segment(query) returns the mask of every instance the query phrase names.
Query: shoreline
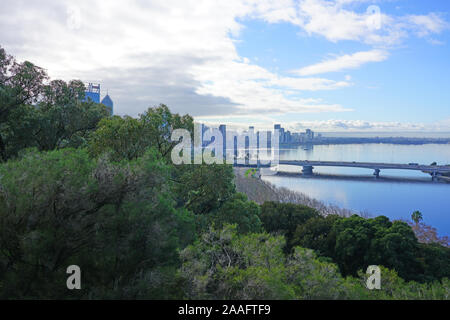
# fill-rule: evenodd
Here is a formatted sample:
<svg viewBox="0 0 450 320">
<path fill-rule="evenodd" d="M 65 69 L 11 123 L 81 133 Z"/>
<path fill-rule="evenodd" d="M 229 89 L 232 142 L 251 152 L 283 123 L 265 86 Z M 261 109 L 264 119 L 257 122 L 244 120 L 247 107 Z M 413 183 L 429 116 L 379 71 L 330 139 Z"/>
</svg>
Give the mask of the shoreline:
<svg viewBox="0 0 450 320">
<path fill-rule="evenodd" d="M 345 180 L 351 181 L 378 182 L 386 182 L 390 183 L 394 182 L 399 183 L 416 183 L 431 184 L 440 183 L 445 184 L 450 183 L 450 177 L 443 176 L 439 176 L 437 181 L 433 181 L 427 177 L 422 178 L 404 177 L 398 177 L 386 175 L 376 178 L 370 175 L 355 175 L 333 174 L 326 174 L 314 173 L 311 175 L 305 175 L 301 173 L 284 171 L 278 171 L 276 175 L 279 176 L 300 178 L 307 179 L 315 179 L 313 178 L 322 179 Z"/>
</svg>

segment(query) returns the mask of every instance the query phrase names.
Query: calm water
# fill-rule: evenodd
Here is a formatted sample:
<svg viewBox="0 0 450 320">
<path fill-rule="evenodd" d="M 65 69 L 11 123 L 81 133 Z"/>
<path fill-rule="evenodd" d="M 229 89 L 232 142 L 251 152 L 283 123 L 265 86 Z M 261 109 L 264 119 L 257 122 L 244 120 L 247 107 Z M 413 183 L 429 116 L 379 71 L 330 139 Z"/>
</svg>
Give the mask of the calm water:
<svg viewBox="0 0 450 320">
<path fill-rule="evenodd" d="M 392 219 L 405 219 L 410 220 L 410 216 L 413 211 L 418 210 L 422 212 L 425 223 L 437 228 L 440 235 L 450 235 L 450 183 L 431 182 L 431 177 L 419 171 L 399 170 L 381 170 L 381 180 L 376 180 L 373 176 L 373 170 L 357 168 L 317 167 L 313 170 L 319 176 L 309 178 L 303 177 L 268 176 L 263 178 L 276 185 L 299 191 L 324 202 L 359 211 L 366 211 L 373 216 L 384 215 Z M 304 150 L 300 147 L 291 149 L 280 150 L 280 158 L 286 160 L 302 159 L 307 160 L 352 161 L 378 162 L 431 164 L 433 162 L 440 164 L 450 164 L 450 145 L 438 145 L 432 144 L 416 146 L 410 145 L 368 144 L 356 144 L 352 145 L 331 145 L 315 146 L 310 150 Z M 282 171 L 300 171 L 302 167 L 280 166 Z"/>
</svg>

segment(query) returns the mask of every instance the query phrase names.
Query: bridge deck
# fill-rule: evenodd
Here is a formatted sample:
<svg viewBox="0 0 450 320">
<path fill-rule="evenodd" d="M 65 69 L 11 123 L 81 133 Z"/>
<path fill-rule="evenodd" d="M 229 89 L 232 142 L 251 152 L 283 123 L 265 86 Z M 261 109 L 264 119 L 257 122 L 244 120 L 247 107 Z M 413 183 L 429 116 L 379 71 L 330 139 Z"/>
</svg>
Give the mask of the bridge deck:
<svg viewBox="0 0 450 320">
<path fill-rule="evenodd" d="M 437 166 L 414 164 L 406 164 L 384 163 L 357 162 L 328 161 L 287 160 L 283 160 L 278 163 L 284 165 L 312 166 L 324 166 L 347 167 L 367 168 L 372 169 L 394 169 L 411 170 L 415 170 L 429 172 L 439 172 L 441 173 L 450 172 L 450 165 L 444 166 Z"/>
<path fill-rule="evenodd" d="M 346 167 L 375 169 L 393 169 L 410 170 L 414 170 L 426 172 L 446 173 L 450 173 L 450 165 L 437 165 L 433 166 L 429 165 L 411 164 L 381 163 L 363 162 L 355 162 L 333 161 L 319 161 L 297 160 L 280 160 L 278 164 L 283 165 L 308 166 L 323 166 Z M 236 164 L 236 166 L 251 167 L 256 167 L 256 164 L 250 165 L 240 164 Z M 269 165 L 265 165 L 264 167 L 271 166 Z"/>
</svg>

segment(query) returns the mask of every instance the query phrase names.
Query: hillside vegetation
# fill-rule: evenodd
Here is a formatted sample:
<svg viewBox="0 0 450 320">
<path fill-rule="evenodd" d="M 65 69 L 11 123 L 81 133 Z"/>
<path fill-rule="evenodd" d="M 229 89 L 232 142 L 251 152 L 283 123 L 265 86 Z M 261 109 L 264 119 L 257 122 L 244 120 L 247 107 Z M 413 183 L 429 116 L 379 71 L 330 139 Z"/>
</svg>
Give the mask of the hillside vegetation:
<svg viewBox="0 0 450 320">
<path fill-rule="evenodd" d="M 29 62 L 20 63 L 0 49 L 0 299 L 450 299 L 450 249 L 437 243 L 420 243 L 409 224 L 384 217 L 369 219 L 332 209 L 299 195 L 286 191 L 269 199 L 272 186 L 259 183 L 252 192 L 253 181 L 242 184 L 230 165 L 173 165 L 170 154 L 177 142 L 170 139 L 173 128 L 184 128 L 193 133 L 192 116 L 173 114 L 166 105 L 149 108 L 137 118 L 110 116 L 105 106 L 82 101 L 83 87 L 81 82 L 48 81 L 44 70 Z M 381 290 L 368 290 L 365 286 L 368 265 L 379 265 L 381 269 Z M 66 285 L 68 265 L 81 268 L 81 290 L 69 290 Z M 248 199 L 241 188 L 247 188 L 251 198 L 259 196 L 258 203 Z"/>
</svg>

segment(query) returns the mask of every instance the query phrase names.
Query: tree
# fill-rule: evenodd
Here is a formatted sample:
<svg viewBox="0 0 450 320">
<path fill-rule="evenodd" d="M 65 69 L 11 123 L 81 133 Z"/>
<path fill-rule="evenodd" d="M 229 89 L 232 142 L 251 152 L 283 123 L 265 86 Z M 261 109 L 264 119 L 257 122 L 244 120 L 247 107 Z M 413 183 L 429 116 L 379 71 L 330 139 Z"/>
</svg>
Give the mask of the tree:
<svg viewBox="0 0 450 320">
<path fill-rule="evenodd" d="M 226 226 L 220 230 L 211 228 L 194 244 L 181 251 L 182 265 L 180 273 L 187 281 L 185 290 L 187 298 L 192 299 L 288 299 L 294 297 L 294 293 L 287 282 L 284 264 L 285 258 L 282 249 L 285 242 L 282 236 L 275 237 L 265 233 L 260 234 L 238 235 L 235 226 Z"/>
<path fill-rule="evenodd" d="M 128 116 L 122 117 L 116 116 L 111 119 L 105 119 L 99 125 L 99 129 L 93 134 L 88 146 L 92 155 L 97 156 L 103 153 L 109 153 L 115 161 L 126 159 L 130 160 L 135 159 L 143 155 L 148 148 L 153 147 L 158 150 L 162 157 L 168 162 L 170 161 L 170 153 L 172 149 L 179 141 L 171 141 L 171 135 L 174 129 L 186 129 L 192 133 L 193 131 L 193 119 L 188 115 L 181 116 L 177 114 L 172 114 L 166 105 L 161 105 L 154 108 L 150 108 L 137 119 L 132 118 Z"/>
<path fill-rule="evenodd" d="M 175 272 L 178 266 L 178 251 L 195 240 L 193 215 L 186 210 L 174 208 L 168 181 L 170 168 L 161 161 L 156 150 L 149 150 L 142 158 L 126 163 L 112 163 L 105 158 L 91 159 L 85 150 L 64 149 L 45 153 L 28 152 L 20 160 L 8 162 L 0 166 L 0 281 L 0 297 L 9 298 L 165 298 L 178 294 L 172 285 L 177 286 Z M 83 281 L 86 290 L 67 292 L 65 285 L 66 274 L 64 269 L 73 264 L 80 266 L 84 274 Z"/>
<path fill-rule="evenodd" d="M 295 247 L 292 255 L 286 256 L 283 249 L 285 242 L 284 236 L 275 236 L 265 233 L 239 234 L 235 226 L 225 225 L 223 229 L 211 228 L 201 236 L 199 240 L 185 249 L 181 253 L 182 263 L 180 274 L 186 281 L 185 291 L 187 299 L 342 299 L 350 296 L 349 290 L 336 265 L 318 258 L 312 250 Z"/>
<path fill-rule="evenodd" d="M 320 216 L 310 219 L 303 224 L 298 225 L 293 235 L 291 243 L 291 247 L 299 246 L 312 249 L 322 256 L 329 257 L 333 257 L 334 255 L 336 240 L 336 232 L 333 228 L 336 221 L 343 218 L 337 215 L 329 215 L 325 217 Z"/>
<path fill-rule="evenodd" d="M 88 134 L 94 130 L 99 120 L 107 116 L 109 112 L 105 106 L 91 102 L 83 102 L 85 91 L 85 86 L 81 81 L 73 80 L 68 83 L 61 80 L 55 80 L 45 84 L 48 77 L 43 69 L 38 67 L 27 61 L 20 63 L 16 62 L 14 58 L 6 54 L 4 50 L 0 47 L 0 155 L 3 161 L 19 154 L 22 149 L 35 147 L 43 151 L 53 150 L 57 148 L 70 147 L 76 147 L 84 145 Z"/>
<path fill-rule="evenodd" d="M 4 49 L 0 46 L 0 158 L 5 162 L 9 157 L 5 140 L 5 134 L 4 130 L 8 130 L 10 125 L 15 122 L 10 120 L 10 116 L 15 112 L 21 113 L 19 109 L 24 107 L 25 105 L 32 104 L 38 101 L 39 97 L 43 91 L 44 86 L 44 82 L 48 77 L 45 71 L 41 68 L 36 66 L 30 62 L 26 61 L 19 63 L 11 56 L 6 53 Z"/>
<path fill-rule="evenodd" d="M 226 202 L 217 210 L 209 214 L 208 215 L 209 224 L 214 224 L 216 228 L 221 228 L 226 224 L 236 224 L 238 233 L 257 233 L 262 231 L 262 225 L 259 216 L 259 206 L 255 203 L 247 200 L 247 198 L 244 194 L 236 193 L 233 197 Z"/>
<path fill-rule="evenodd" d="M 137 119 L 127 116 L 123 117 L 115 116 L 114 117 L 101 120 L 96 131 L 93 134 L 89 142 L 88 147 L 90 154 L 97 157 L 107 152 L 113 161 L 129 160 L 133 160 L 138 158 L 144 154 L 147 148 L 149 148 L 151 144 L 143 134 L 143 124 Z"/>
<path fill-rule="evenodd" d="M 340 219 L 335 222 L 333 228 L 336 233 L 336 241 L 333 259 L 338 265 L 343 275 L 356 275 L 358 270 L 367 268 L 370 265 L 382 265 L 388 268 L 394 269 L 405 279 L 415 280 L 420 278 L 421 269 L 417 257 L 419 251 L 417 239 L 412 230 L 406 223 L 399 221 L 390 222 L 388 218 L 384 216 L 379 216 L 372 219 L 366 219 L 355 215 L 349 218 Z"/>
<path fill-rule="evenodd" d="M 285 235 L 285 236 L 289 245 L 291 243 L 293 235 L 298 225 L 304 224 L 310 219 L 321 215 L 314 209 L 303 205 L 287 203 L 271 202 L 265 202 L 261 207 L 261 220 L 265 230 L 271 233 L 279 233 Z"/>
<path fill-rule="evenodd" d="M 19 145 L 16 140 L 20 139 L 24 147 L 36 147 L 42 151 L 47 151 L 59 148 L 85 146 L 88 135 L 95 130 L 99 121 L 109 115 L 107 108 L 103 105 L 92 102 L 83 102 L 85 87 L 81 81 L 73 80 L 68 83 L 61 80 L 55 80 L 44 86 L 40 101 L 34 106 L 27 106 L 21 119 L 15 119 L 14 123 L 10 125 L 11 131 L 11 145 Z"/>
<path fill-rule="evenodd" d="M 194 130 L 194 125 L 193 118 L 189 115 L 180 116 L 179 114 L 173 114 L 166 105 L 160 104 L 158 107 L 150 108 L 144 113 L 140 115 L 140 121 L 142 122 L 144 129 L 144 134 L 160 152 L 163 157 L 169 156 L 173 148 L 179 141 L 172 141 L 171 136 L 174 129 L 186 129 L 192 134 Z"/>
<path fill-rule="evenodd" d="M 215 164 L 209 165 L 204 164 L 200 165 L 189 165 L 175 166 L 172 177 L 174 184 L 174 192 L 176 196 L 177 206 L 183 207 L 197 214 L 206 214 L 217 210 L 225 203 L 232 198 L 236 191 L 233 181 L 234 177 L 232 165 L 219 165 Z"/>
<path fill-rule="evenodd" d="M 287 281 L 293 285 L 295 293 L 297 299 L 340 299 L 347 298 L 349 294 L 348 289 L 344 284 L 344 280 L 339 272 L 338 267 L 334 264 L 319 258 L 313 250 L 303 248 L 299 247 L 295 247 L 292 256 L 288 258 L 287 267 Z"/>
<path fill-rule="evenodd" d="M 423 217 L 421 212 L 419 211 L 414 211 L 411 216 L 412 220 L 417 224 L 422 220 L 423 220 Z"/>
</svg>

